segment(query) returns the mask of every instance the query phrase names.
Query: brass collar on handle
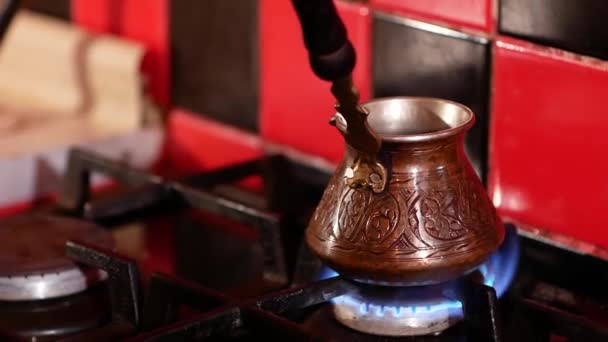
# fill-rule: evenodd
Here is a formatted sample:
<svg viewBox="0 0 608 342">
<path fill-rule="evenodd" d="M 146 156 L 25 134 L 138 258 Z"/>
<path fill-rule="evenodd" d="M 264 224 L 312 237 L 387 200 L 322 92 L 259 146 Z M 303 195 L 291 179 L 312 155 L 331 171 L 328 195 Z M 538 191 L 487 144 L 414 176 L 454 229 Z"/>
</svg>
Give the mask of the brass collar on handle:
<svg viewBox="0 0 608 342">
<path fill-rule="evenodd" d="M 347 144 L 357 151 L 357 156 L 352 164 L 347 170 L 345 178 L 346 184 L 352 188 L 369 187 L 376 193 L 382 192 L 385 188 L 387 179 L 387 175 L 386 170 L 383 165 L 378 162 L 376 157 L 381 145 L 381 141 L 371 130 L 367 122 L 367 117 L 368 113 L 359 103 L 359 94 L 353 83 L 351 74 L 346 77 L 338 80 L 333 83 L 331 90 L 338 102 L 335 106 L 337 113 L 331 118 L 330 123 L 338 129 L 343 136 Z"/>
</svg>

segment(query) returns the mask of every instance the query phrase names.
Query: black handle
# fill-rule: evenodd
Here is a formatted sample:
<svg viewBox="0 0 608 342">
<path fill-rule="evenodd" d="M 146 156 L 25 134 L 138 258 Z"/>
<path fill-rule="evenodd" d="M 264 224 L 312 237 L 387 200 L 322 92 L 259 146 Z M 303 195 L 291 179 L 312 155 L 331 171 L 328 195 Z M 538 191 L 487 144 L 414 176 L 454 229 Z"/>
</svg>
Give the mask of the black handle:
<svg viewBox="0 0 608 342">
<path fill-rule="evenodd" d="M 329 81 L 334 81 L 348 76 L 353 70 L 356 63 L 356 56 L 354 48 L 348 38 L 346 29 L 336 10 L 333 0 L 292 0 L 292 3 L 297 13 L 302 29 L 305 45 L 309 53 L 309 62 L 313 71 L 319 78 Z"/>
</svg>

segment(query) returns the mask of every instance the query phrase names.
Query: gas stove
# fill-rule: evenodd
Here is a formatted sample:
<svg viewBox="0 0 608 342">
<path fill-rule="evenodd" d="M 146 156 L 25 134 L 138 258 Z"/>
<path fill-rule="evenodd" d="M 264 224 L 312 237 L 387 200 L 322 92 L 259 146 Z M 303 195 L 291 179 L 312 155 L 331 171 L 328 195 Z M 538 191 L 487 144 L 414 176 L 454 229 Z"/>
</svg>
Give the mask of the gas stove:
<svg viewBox="0 0 608 342">
<path fill-rule="evenodd" d="M 360 284 L 341 277 L 312 255 L 303 241 L 303 232 L 331 174 L 282 153 L 198 174 L 163 177 L 77 148 L 70 153 L 65 186 L 56 206 L 1 219 L 0 229 L 0 335 L 6 341 L 160 341 L 276 339 L 370 341 L 567 341 L 608 341 L 608 262 L 597 256 L 575 252 L 522 232 L 516 225 L 507 224 L 507 235 L 501 248 L 474 272 L 448 283 L 423 287 L 385 287 Z M 116 186 L 101 192 L 91 192 L 91 179 L 100 174 L 114 181 Z"/>
</svg>

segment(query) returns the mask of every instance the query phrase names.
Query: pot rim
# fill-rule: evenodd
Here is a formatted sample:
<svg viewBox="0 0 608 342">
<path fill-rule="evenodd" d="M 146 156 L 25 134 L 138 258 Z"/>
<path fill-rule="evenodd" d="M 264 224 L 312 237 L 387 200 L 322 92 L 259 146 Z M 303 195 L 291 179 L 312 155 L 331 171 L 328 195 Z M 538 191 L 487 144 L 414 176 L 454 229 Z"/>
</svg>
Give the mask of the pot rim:
<svg viewBox="0 0 608 342">
<path fill-rule="evenodd" d="M 379 137 L 383 142 L 392 143 L 419 142 L 423 142 L 437 140 L 458 135 L 467 131 L 474 125 L 476 120 L 475 115 L 470 108 L 458 102 L 453 101 L 440 98 L 419 96 L 395 96 L 393 97 L 387 97 L 375 98 L 361 103 L 361 106 L 365 108 L 369 104 L 392 101 L 397 100 L 410 102 L 433 103 L 433 102 L 455 106 L 459 108 L 467 117 L 463 122 L 456 126 L 440 130 L 424 133 L 402 134 L 380 134 L 370 126 L 371 131 Z M 373 113 L 368 114 L 373 116 Z"/>
</svg>

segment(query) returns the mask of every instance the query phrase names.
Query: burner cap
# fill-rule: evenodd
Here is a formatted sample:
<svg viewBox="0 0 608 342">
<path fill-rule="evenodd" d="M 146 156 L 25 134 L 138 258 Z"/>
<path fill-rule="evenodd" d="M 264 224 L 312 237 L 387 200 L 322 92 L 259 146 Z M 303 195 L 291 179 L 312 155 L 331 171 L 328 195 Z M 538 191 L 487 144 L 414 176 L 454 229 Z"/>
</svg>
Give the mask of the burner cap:
<svg viewBox="0 0 608 342">
<path fill-rule="evenodd" d="M 350 295 L 345 295 L 334 299 L 334 314 L 338 321 L 355 330 L 369 334 L 387 336 L 414 336 L 438 333 L 447 329 L 461 320 L 463 315 L 461 302 L 444 297 L 443 293 L 450 287 L 445 284 L 422 287 L 396 287 L 362 286 L 354 293 Z"/>
<path fill-rule="evenodd" d="M 76 239 L 109 249 L 114 248 L 114 242 L 110 233 L 95 224 L 75 219 L 54 216 L 35 214 L 27 214 L 0 220 L 0 300 L 12 301 L 23 300 L 35 300 L 52 298 L 74 294 L 83 291 L 92 285 L 106 278 L 105 271 L 79 266 L 65 255 L 65 247 L 66 241 Z"/>
</svg>

